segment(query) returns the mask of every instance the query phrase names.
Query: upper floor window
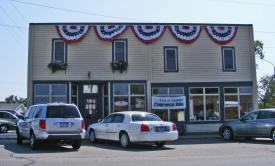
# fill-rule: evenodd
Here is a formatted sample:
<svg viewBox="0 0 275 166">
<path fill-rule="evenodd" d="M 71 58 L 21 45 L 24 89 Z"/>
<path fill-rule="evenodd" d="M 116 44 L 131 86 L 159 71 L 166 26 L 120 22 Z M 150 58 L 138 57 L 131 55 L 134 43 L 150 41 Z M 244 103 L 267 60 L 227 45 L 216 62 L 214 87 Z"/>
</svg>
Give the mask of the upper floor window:
<svg viewBox="0 0 275 166">
<path fill-rule="evenodd" d="M 222 53 L 223 67 L 223 71 L 236 71 L 235 55 L 235 51 L 234 47 L 222 47 Z"/>
<path fill-rule="evenodd" d="M 66 62 L 67 46 L 65 42 L 61 39 L 53 39 L 53 41 L 52 60 L 53 63 L 66 63 Z"/>
<path fill-rule="evenodd" d="M 178 70 L 178 51 L 177 47 L 164 47 L 164 71 L 167 72 L 177 72 Z"/>
<path fill-rule="evenodd" d="M 125 39 L 117 39 L 113 41 L 113 61 L 118 61 L 127 62 L 127 40 Z"/>
</svg>

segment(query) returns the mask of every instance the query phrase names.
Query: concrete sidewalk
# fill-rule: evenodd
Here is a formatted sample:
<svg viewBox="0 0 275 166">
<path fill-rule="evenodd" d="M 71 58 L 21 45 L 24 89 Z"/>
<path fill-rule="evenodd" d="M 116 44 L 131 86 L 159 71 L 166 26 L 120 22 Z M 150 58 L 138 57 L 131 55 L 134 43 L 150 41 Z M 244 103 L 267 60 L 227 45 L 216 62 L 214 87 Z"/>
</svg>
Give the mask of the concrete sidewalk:
<svg viewBox="0 0 275 166">
<path fill-rule="evenodd" d="M 195 135 L 179 136 L 179 140 L 183 140 L 198 139 L 222 139 L 220 138 L 222 137 L 217 134 L 195 134 Z M 0 133 L 0 140 L 12 140 L 14 139 L 15 141 L 16 137 L 16 132 L 14 131 L 10 131 L 7 133 Z"/>
</svg>

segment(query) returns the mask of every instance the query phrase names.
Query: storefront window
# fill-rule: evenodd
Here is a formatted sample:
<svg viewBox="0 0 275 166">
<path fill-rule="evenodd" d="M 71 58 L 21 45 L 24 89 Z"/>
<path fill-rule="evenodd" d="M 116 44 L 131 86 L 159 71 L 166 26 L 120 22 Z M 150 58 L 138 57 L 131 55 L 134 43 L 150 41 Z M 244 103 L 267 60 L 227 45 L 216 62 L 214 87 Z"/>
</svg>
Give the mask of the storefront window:
<svg viewBox="0 0 275 166">
<path fill-rule="evenodd" d="M 220 118 L 219 100 L 219 96 L 207 96 L 205 97 L 206 99 L 206 120 L 219 120 Z"/>
<path fill-rule="evenodd" d="M 205 121 L 220 120 L 219 92 L 219 88 L 190 88 L 190 120 L 193 121 Z"/>
<path fill-rule="evenodd" d="M 154 113 L 159 116 L 162 120 L 167 121 L 185 121 L 185 109 L 153 109 L 153 113 Z M 182 87 L 159 87 L 157 88 L 153 88 L 152 91 L 153 96 L 164 97 L 175 97 L 184 96 L 184 88 Z"/>
<path fill-rule="evenodd" d="M 225 87 L 227 88 L 224 88 L 224 98 L 225 116 L 225 120 L 230 120 L 237 119 L 249 112 L 252 111 L 253 106 L 252 103 L 252 88 L 250 87 L 229 88 Z"/>
<path fill-rule="evenodd" d="M 67 85 L 65 84 L 35 84 L 34 87 L 34 104 L 39 104 L 55 102 L 58 103 L 66 103 L 67 101 Z"/>
<path fill-rule="evenodd" d="M 154 113 L 154 114 L 158 115 L 163 121 L 169 121 L 168 118 L 168 110 L 156 110 L 155 108 Z"/>
<path fill-rule="evenodd" d="M 122 83 L 121 84 L 117 83 L 119 84 L 114 84 L 114 112 L 123 111 L 145 111 L 145 85 L 143 84 L 138 84 L 134 83 L 130 84 Z"/>
</svg>

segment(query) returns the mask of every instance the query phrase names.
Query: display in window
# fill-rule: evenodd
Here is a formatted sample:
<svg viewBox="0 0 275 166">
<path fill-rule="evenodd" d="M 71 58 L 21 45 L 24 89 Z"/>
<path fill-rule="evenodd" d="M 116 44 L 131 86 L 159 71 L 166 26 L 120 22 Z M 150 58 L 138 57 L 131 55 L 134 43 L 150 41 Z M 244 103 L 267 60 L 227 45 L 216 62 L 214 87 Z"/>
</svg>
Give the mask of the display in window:
<svg viewBox="0 0 275 166">
<path fill-rule="evenodd" d="M 128 107 L 129 103 L 128 98 L 129 97 L 118 96 L 114 97 L 114 110 L 115 112 L 122 111 L 129 111 Z"/>
<path fill-rule="evenodd" d="M 144 97 L 131 97 L 131 110 L 136 111 L 145 111 L 145 106 Z"/>
</svg>

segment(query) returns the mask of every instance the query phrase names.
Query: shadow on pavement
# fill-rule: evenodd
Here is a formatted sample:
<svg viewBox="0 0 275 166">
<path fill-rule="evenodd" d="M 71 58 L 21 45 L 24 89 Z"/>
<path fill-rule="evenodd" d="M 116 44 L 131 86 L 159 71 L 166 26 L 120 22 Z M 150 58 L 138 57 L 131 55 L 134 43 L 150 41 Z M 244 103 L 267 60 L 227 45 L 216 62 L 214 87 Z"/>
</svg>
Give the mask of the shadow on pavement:
<svg viewBox="0 0 275 166">
<path fill-rule="evenodd" d="M 171 145 L 191 145 L 208 144 L 227 144 L 238 143 L 255 144 L 271 145 L 275 145 L 275 144 L 271 139 L 267 139 L 263 138 L 264 139 L 259 138 L 255 139 L 256 138 L 248 139 L 242 139 L 240 138 L 229 141 L 226 141 L 220 138 L 216 138 L 214 139 L 197 139 L 179 140 L 174 142 L 168 143 Z"/>
<path fill-rule="evenodd" d="M 23 154 L 40 153 L 58 153 L 63 152 L 61 153 L 68 152 L 72 152 L 77 150 L 73 150 L 71 146 L 65 145 L 67 146 L 52 144 L 41 144 L 38 149 L 34 150 L 30 149 L 29 145 L 29 141 L 24 140 L 21 146 L 16 143 L 16 140 L 0 140 L 0 145 L 4 146 L 4 150 L 5 149 L 13 153 Z"/>
<path fill-rule="evenodd" d="M 93 143 L 93 144 L 87 141 L 84 141 L 86 142 L 82 144 L 85 146 L 89 146 L 104 149 L 116 150 L 132 152 L 136 152 L 153 151 L 171 150 L 175 149 L 167 145 L 163 147 L 158 147 L 152 143 L 145 143 L 131 144 L 131 146 L 127 148 L 125 148 L 121 147 L 119 142 L 107 141 L 105 141 L 101 140 L 96 143 Z"/>
</svg>

